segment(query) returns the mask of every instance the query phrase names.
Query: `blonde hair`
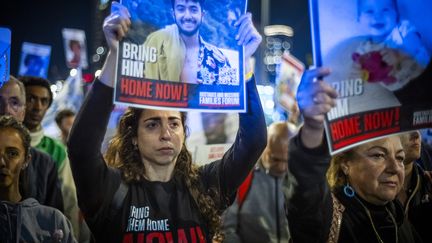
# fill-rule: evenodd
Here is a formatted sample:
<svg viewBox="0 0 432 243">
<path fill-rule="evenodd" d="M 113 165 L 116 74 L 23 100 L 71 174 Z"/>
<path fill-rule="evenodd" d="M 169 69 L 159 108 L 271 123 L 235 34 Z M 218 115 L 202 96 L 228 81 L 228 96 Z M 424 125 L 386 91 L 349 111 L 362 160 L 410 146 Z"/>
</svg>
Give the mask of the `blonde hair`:
<svg viewBox="0 0 432 243">
<path fill-rule="evenodd" d="M 332 157 L 329 168 L 328 169 L 326 174 L 327 180 L 331 189 L 332 189 L 343 186 L 343 185 L 347 184 L 347 177 L 342 169 L 342 164 L 347 161 L 353 159 L 354 149 L 350 149 L 350 150 L 345 151 L 335 155 Z"/>
</svg>

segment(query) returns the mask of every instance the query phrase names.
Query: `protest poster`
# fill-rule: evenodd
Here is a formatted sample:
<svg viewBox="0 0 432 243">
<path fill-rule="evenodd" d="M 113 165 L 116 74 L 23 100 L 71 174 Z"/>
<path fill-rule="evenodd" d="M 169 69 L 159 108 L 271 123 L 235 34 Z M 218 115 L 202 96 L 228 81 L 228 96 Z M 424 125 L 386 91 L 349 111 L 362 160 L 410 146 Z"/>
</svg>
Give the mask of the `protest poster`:
<svg viewBox="0 0 432 243">
<path fill-rule="evenodd" d="M 232 145 L 233 144 L 204 144 L 200 145 L 197 145 L 193 151 L 192 157 L 193 161 L 196 165 L 201 166 L 217 160 L 221 159 L 225 153 Z"/>
<path fill-rule="evenodd" d="M 189 110 L 219 112 L 246 112 L 243 47 L 238 45 L 235 37 L 238 28 L 234 26 L 235 21 L 246 11 L 246 1 L 211 0 L 205 1 L 202 5 L 198 2 L 175 3 L 176 7 L 170 0 L 152 1 L 140 1 L 124 0 L 120 3 L 127 7 L 131 16 L 132 25 L 125 38 L 120 41 L 119 45 L 114 102 L 118 104 L 146 108 Z M 116 4 L 112 4 L 112 11 L 116 11 Z"/>
<path fill-rule="evenodd" d="M 10 59 L 11 37 L 11 32 L 9 29 L 5 28 L 0 28 L 0 88 L 1 88 L 3 84 L 9 80 L 10 70 Z"/>
<path fill-rule="evenodd" d="M 25 76 L 34 76 L 38 77 L 47 78 L 49 64 L 51 52 L 51 46 L 26 42 L 22 44 L 21 56 L 19 68 L 18 75 Z"/>
<path fill-rule="evenodd" d="M 327 114 L 325 122 L 326 133 L 331 154 L 347 149 L 358 144 L 389 135 L 406 131 L 432 127 L 432 70 L 430 54 L 424 45 L 421 33 L 417 32 L 416 27 L 402 15 L 398 8 L 397 1 L 382 0 L 372 1 L 365 1 L 310 0 L 314 61 L 316 66 L 330 67 L 331 74 L 323 79 L 332 85 L 338 93 L 337 105 Z"/>
<path fill-rule="evenodd" d="M 282 59 L 280 64 L 277 69 L 276 75 L 275 98 L 277 100 L 275 110 L 281 114 L 279 120 L 288 120 L 296 124 L 299 122 L 299 118 L 300 114 L 297 104 L 296 97 L 297 89 L 301 79 L 301 77 L 305 69 L 305 65 L 299 60 L 294 56 L 288 52 L 284 52 L 281 59 Z"/>
<path fill-rule="evenodd" d="M 67 67 L 72 68 L 79 68 L 86 69 L 88 66 L 87 56 L 85 32 L 83 30 L 75 29 L 64 28 L 62 31 L 66 61 Z"/>
<path fill-rule="evenodd" d="M 187 147 L 192 148 L 190 152 L 193 152 L 195 147 L 202 145 L 219 144 L 233 144 L 235 140 L 239 126 L 239 115 L 236 113 L 214 113 L 204 112 L 189 111 L 187 114 L 186 126 L 188 127 L 188 135 L 186 139 L 186 143 Z"/>
</svg>

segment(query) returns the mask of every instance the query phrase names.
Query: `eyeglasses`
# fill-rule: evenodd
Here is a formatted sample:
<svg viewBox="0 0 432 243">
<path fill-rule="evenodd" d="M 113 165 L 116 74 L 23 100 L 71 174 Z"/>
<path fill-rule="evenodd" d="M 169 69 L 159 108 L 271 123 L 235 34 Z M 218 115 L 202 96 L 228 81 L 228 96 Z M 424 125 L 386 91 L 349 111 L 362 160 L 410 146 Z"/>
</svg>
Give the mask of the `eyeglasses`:
<svg viewBox="0 0 432 243">
<path fill-rule="evenodd" d="M 6 100 L 0 99 L 0 111 L 4 111 L 8 105 L 14 112 L 16 112 L 20 110 L 24 105 L 21 101 L 14 97 L 13 97 Z"/>
</svg>

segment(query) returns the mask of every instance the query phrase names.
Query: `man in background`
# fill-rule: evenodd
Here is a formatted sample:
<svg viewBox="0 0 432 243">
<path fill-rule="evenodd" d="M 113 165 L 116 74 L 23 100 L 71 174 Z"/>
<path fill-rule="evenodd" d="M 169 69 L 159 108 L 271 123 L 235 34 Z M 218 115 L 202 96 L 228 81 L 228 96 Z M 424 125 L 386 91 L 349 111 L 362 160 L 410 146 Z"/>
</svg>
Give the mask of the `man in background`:
<svg viewBox="0 0 432 243">
<path fill-rule="evenodd" d="M 294 135 L 294 131 L 290 130 L 290 126 L 285 122 L 278 122 L 270 125 L 268 129 L 268 137 L 267 146 L 262 155 L 255 168 L 239 188 L 236 200 L 225 212 L 222 220 L 223 224 L 222 229 L 225 236 L 224 242 L 243 242 L 247 243 L 260 242 L 289 242 L 290 236 L 285 207 L 286 198 L 292 193 L 293 188 L 294 178 L 288 176 L 288 150 L 289 138 Z"/>
<path fill-rule="evenodd" d="M 66 145 L 67 139 L 75 118 L 75 112 L 69 109 L 63 109 L 56 114 L 55 119 L 57 125 L 60 130 L 61 134 L 60 135 L 60 139 L 64 145 Z"/>
<path fill-rule="evenodd" d="M 425 172 L 417 162 L 415 162 L 421 158 L 421 137 L 420 132 L 418 130 L 410 132 L 404 133 L 400 135 L 401 141 L 405 154 L 405 158 L 404 162 L 405 168 L 405 176 L 403 188 L 398 195 L 398 199 L 404 206 L 406 214 L 408 218 L 424 242 L 432 242 L 432 236 L 429 231 L 429 226 L 424 222 L 427 222 L 432 214 L 432 181 L 430 177 L 425 174 Z"/>
</svg>

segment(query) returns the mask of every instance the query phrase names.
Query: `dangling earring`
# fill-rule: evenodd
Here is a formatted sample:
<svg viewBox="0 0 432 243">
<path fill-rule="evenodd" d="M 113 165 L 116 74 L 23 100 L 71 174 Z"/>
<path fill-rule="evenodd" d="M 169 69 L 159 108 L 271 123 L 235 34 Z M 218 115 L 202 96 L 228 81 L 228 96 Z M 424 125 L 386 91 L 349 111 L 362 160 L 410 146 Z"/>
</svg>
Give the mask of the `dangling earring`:
<svg viewBox="0 0 432 243">
<path fill-rule="evenodd" d="M 134 150 L 138 150 L 138 146 L 137 143 L 133 142 Z"/>
<path fill-rule="evenodd" d="M 345 176 L 346 185 L 343 188 L 344 193 L 347 197 L 351 198 L 355 196 L 355 192 L 353 188 L 350 186 L 348 177 L 349 169 L 350 168 L 346 168 L 342 167 L 342 171 L 344 176 Z"/>
<path fill-rule="evenodd" d="M 355 193 L 354 189 L 349 185 L 348 180 L 347 180 L 346 184 L 343 188 L 343 190 L 345 195 L 350 198 L 354 197 Z"/>
<path fill-rule="evenodd" d="M 24 162 L 22 166 L 21 170 L 25 170 L 28 166 L 28 162 Z"/>
</svg>

